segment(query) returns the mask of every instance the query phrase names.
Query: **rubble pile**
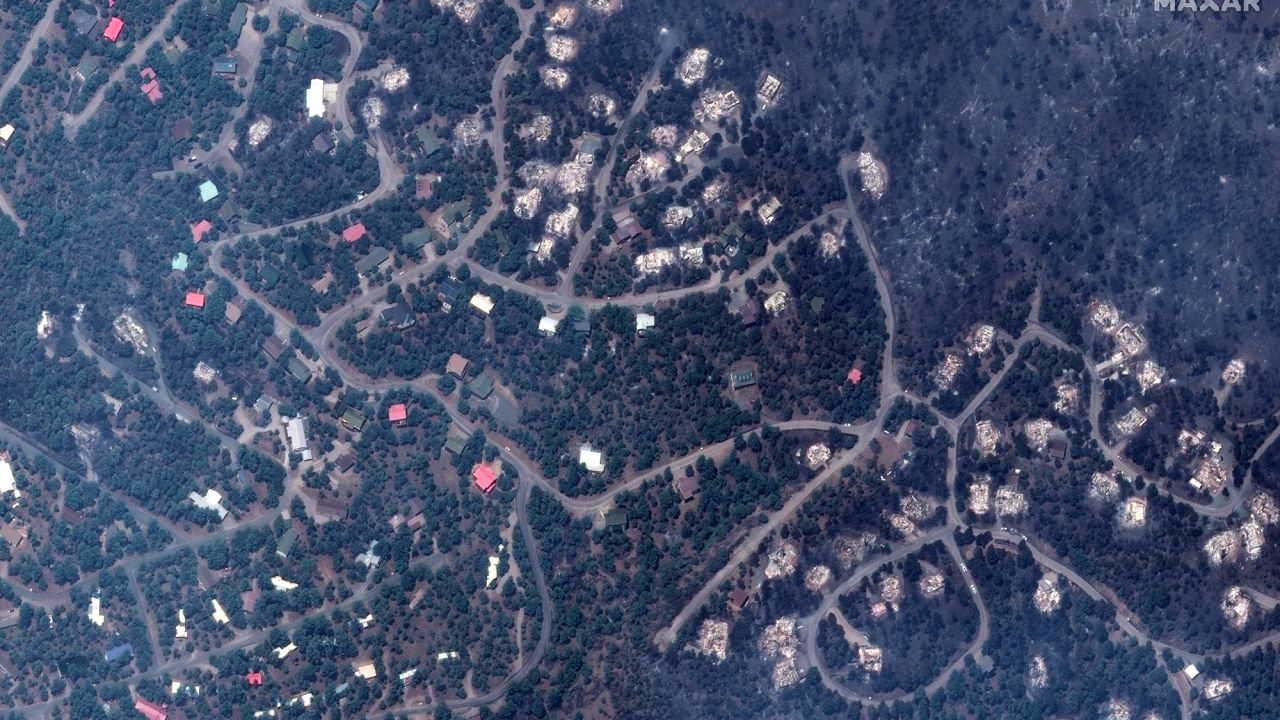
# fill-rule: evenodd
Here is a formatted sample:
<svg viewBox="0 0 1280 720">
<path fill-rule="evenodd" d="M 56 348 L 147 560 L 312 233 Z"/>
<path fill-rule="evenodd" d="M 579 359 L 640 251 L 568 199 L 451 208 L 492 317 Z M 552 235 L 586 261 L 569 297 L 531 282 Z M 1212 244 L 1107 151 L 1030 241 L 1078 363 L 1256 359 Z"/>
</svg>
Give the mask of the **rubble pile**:
<svg viewBox="0 0 1280 720">
<path fill-rule="evenodd" d="M 1000 516 L 1015 516 L 1024 513 L 1028 506 L 1024 494 L 1007 487 L 1002 487 L 997 490 L 994 503 L 996 514 Z"/>
<path fill-rule="evenodd" d="M 517 217 L 527 220 L 533 218 L 538 212 L 542 198 L 542 193 L 539 188 L 535 187 L 515 196 L 513 204 L 514 211 Z"/>
<path fill-rule="evenodd" d="M 1061 414 L 1067 415 L 1074 413 L 1079 405 L 1079 388 L 1073 384 L 1063 384 L 1056 386 L 1056 397 L 1054 405 L 1055 411 Z"/>
<path fill-rule="evenodd" d="M 1088 493 L 1090 498 L 1101 501 L 1109 502 L 1115 499 L 1119 494 L 1120 488 L 1113 472 L 1094 472 L 1091 478 L 1090 487 Z"/>
<path fill-rule="evenodd" d="M 963 366 L 963 362 L 960 356 L 954 353 L 948 353 L 943 359 L 934 372 L 935 383 L 940 391 L 944 391 L 949 389 Z"/>
<path fill-rule="evenodd" d="M 970 511 L 978 515 L 984 515 L 990 513 L 990 483 L 988 479 L 971 483 L 969 487 L 968 496 L 968 506 Z"/>
<path fill-rule="evenodd" d="M 777 290 L 764 300 L 764 309 L 772 316 L 777 316 L 786 310 L 789 304 L 789 297 L 785 290 Z"/>
<path fill-rule="evenodd" d="M 831 569 L 825 565 L 816 565 L 807 571 L 804 578 L 804 584 L 807 589 L 814 592 L 821 592 L 832 577 Z"/>
<path fill-rule="evenodd" d="M 968 347 L 971 354 L 980 355 L 987 353 L 991 348 L 993 344 L 995 336 L 995 329 L 992 325 L 984 324 L 977 327 L 972 333 L 968 342 Z"/>
<path fill-rule="evenodd" d="M 843 236 L 830 232 L 824 232 L 819 239 L 819 247 L 822 257 L 826 259 L 830 259 L 836 256 L 844 243 Z"/>
<path fill-rule="evenodd" d="M 701 94 L 694 104 L 693 109 L 695 119 L 700 123 L 717 122 L 737 109 L 741 103 L 734 90 L 714 90 L 708 89 Z"/>
<path fill-rule="evenodd" d="M 663 225 L 669 230 L 673 230 L 682 226 L 693 217 L 693 212 L 692 208 L 685 206 L 674 205 L 665 209 L 662 219 Z"/>
<path fill-rule="evenodd" d="M 920 580 L 918 585 L 921 593 L 928 598 L 932 598 L 941 594 L 945 587 L 945 581 L 944 576 L 940 573 L 931 573 L 923 576 Z"/>
<path fill-rule="evenodd" d="M 608 95 L 602 94 L 591 94 L 588 99 L 588 110 L 595 118 L 607 118 L 613 116 L 616 110 L 617 105 L 617 101 Z"/>
<path fill-rule="evenodd" d="M 1137 529 L 1145 526 L 1146 519 L 1147 503 L 1142 497 L 1134 496 L 1125 500 L 1121 505 L 1118 517 L 1120 526 L 1127 529 Z"/>
<path fill-rule="evenodd" d="M 569 203 L 561 210 L 550 214 L 547 218 L 545 226 L 545 232 L 556 237 L 569 237 L 573 232 L 573 228 L 579 214 L 579 209 L 575 204 Z"/>
<path fill-rule="evenodd" d="M 1115 306 L 1108 302 L 1096 299 L 1089 304 L 1086 312 L 1089 320 L 1097 330 L 1107 334 L 1111 334 L 1118 330 L 1119 314 Z"/>
<path fill-rule="evenodd" d="M 1042 689 L 1047 685 L 1048 677 L 1048 673 L 1047 666 L 1043 657 L 1038 654 L 1030 661 L 1027 674 L 1028 683 L 1032 689 Z"/>
<path fill-rule="evenodd" d="M 1027 421 L 1024 426 L 1023 431 L 1029 446 L 1038 452 L 1044 452 L 1048 446 L 1050 436 L 1056 429 L 1052 422 L 1046 419 L 1040 418 Z"/>
<path fill-rule="evenodd" d="M 863 189 L 877 201 L 883 196 L 887 185 L 887 172 L 882 163 L 869 153 L 864 151 L 859 153 L 856 160 Z"/>
<path fill-rule="evenodd" d="M 830 459 L 832 454 L 830 448 L 826 445 L 822 443 L 815 443 L 807 448 L 805 452 L 805 464 L 812 470 L 816 470 L 826 464 Z"/>
<path fill-rule="evenodd" d="M 546 47 L 548 55 L 559 64 L 567 63 L 573 60 L 576 56 L 578 52 L 578 46 L 577 41 L 570 37 L 556 34 L 551 34 L 546 37 Z"/>
<path fill-rule="evenodd" d="M 545 66 L 538 71 L 543 85 L 554 90 L 563 90 L 568 84 L 570 80 L 570 74 L 566 69 L 556 66 Z"/>
<path fill-rule="evenodd" d="M 833 552 L 841 564 L 843 568 L 847 570 L 864 559 L 868 550 L 876 544 L 876 535 L 869 533 L 863 533 L 856 536 L 839 536 L 833 543 Z"/>
<path fill-rule="evenodd" d="M 702 81 L 706 77 L 708 61 L 710 56 L 708 48 L 694 48 L 687 53 L 676 68 L 676 76 L 681 83 L 687 87 Z"/>
<path fill-rule="evenodd" d="M 587 188 L 587 180 L 591 167 L 589 162 L 583 163 L 576 159 L 560 165 L 556 171 L 556 181 L 561 191 L 567 195 L 576 195 L 582 193 Z"/>
<path fill-rule="evenodd" d="M 393 93 L 404 89 L 408 84 L 410 80 L 410 74 L 406 68 L 397 66 L 393 68 L 384 75 L 381 82 L 382 87 L 384 91 Z"/>
<path fill-rule="evenodd" d="M 650 138 L 657 146 L 670 148 L 674 147 L 678 139 L 678 128 L 672 124 L 654 126 L 650 131 Z"/>
<path fill-rule="evenodd" d="M 478 144 L 480 142 L 483 130 L 483 125 L 481 121 L 478 117 L 469 117 L 463 119 L 458 122 L 454 129 L 453 136 L 455 140 L 465 146 L 470 146 Z"/>
<path fill-rule="evenodd" d="M 1061 600 L 1061 593 L 1058 587 L 1058 577 L 1056 573 L 1048 572 L 1042 576 L 1033 595 L 1033 603 L 1039 612 L 1046 614 L 1052 613 L 1059 607 Z"/>
<path fill-rule="evenodd" d="M 799 554 L 797 546 L 792 541 L 784 541 L 770 552 L 768 556 L 768 562 L 765 569 L 765 578 L 771 580 L 792 575 L 795 571 L 799 560 Z"/>
<path fill-rule="evenodd" d="M 727 656 L 728 647 L 729 625 L 726 621 L 707 618 L 700 626 L 695 644 L 695 650 L 700 653 L 714 658 L 718 661 L 723 661 Z"/>
<path fill-rule="evenodd" d="M 667 267 L 676 263 L 676 252 L 670 248 L 655 248 L 647 252 L 637 255 L 634 261 L 637 275 L 643 277 L 649 275 L 656 274 Z"/>
<path fill-rule="evenodd" d="M 1225 591 L 1221 604 L 1221 612 L 1228 625 L 1235 630 L 1242 630 L 1250 619 L 1252 602 L 1240 586 L 1231 586 Z"/>
<path fill-rule="evenodd" d="M 1144 411 L 1138 407 L 1133 407 L 1114 422 L 1112 427 L 1113 433 L 1116 437 L 1121 438 L 1130 436 L 1142 428 L 1146 423 L 1148 419 Z"/>
<path fill-rule="evenodd" d="M 1166 370 L 1156 362 L 1150 359 L 1146 359 L 1136 364 L 1134 368 L 1134 374 L 1138 382 L 1141 392 L 1145 393 L 1149 390 L 1160 385 L 1164 380 L 1166 376 Z"/>
<path fill-rule="evenodd" d="M 1235 358 L 1228 362 L 1223 371 L 1221 377 L 1223 384 L 1229 386 L 1237 384 L 1244 378 L 1246 368 L 1243 360 L 1239 358 Z"/>
<path fill-rule="evenodd" d="M 262 116 L 254 121 L 249 127 L 247 133 L 248 144 L 253 148 L 258 147 L 270 134 L 274 126 L 272 119 L 266 116 Z"/>
<path fill-rule="evenodd" d="M 974 447 L 980 454 L 985 456 L 993 454 L 996 450 L 1000 439 L 1000 435 L 999 431 L 991 420 L 985 419 L 976 423 L 975 428 L 975 436 Z"/>
</svg>

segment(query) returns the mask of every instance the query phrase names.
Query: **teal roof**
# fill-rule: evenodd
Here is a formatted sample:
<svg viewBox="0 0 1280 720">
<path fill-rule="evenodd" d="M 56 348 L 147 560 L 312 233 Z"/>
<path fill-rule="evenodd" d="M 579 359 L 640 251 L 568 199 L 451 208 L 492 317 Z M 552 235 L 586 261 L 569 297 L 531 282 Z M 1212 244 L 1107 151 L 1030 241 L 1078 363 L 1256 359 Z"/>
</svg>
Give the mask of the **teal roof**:
<svg viewBox="0 0 1280 720">
<path fill-rule="evenodd" d="M 433 240 L 433 233 L 431 229 L 423 227 L 413 231 L 402 236 L 402 242 L 408 251 L 420 251 Z"/>
<path fill-rule="evenodd" d="M 216 185 L 211 180 L 207 180 L 199 186 L 199 191 L 202 202 L 208 202 L 218 197 L 219 191 Z"/>
<path fill-rule="evenodd" d="M 185 272 L 188 266 L 188 257 L 185 253 L 179 252 L 173 257 L 171 264 L 171 269 L 174 270 Z"/>
</svg>

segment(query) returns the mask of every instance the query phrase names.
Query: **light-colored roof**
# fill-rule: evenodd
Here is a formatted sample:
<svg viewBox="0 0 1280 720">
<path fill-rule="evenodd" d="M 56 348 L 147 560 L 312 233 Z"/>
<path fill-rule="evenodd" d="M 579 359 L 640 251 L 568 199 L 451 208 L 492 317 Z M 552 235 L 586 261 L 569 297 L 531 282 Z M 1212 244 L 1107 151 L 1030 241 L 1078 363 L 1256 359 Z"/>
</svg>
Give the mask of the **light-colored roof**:
<svg viewBox="0 0 1280 720">
<path fill-rule="evenodd" d="M 653 315 L 646 313 L 638 313 L 636 316 L 636 328 L 638 333 L 653 328 L 656 324 L 656 320 Z"/>
<path fill-rule="evenodd" d="M 179 271 L 186 271 L 189 261 L 187 254 L 179 251 L 174 257 L 171 262 L 171 269 Z"/>
<path fill-rule="evenodd" d="M 604 472 L 603 454 L 599 451 L 595 450 L 589 445 L 584 445 L 580 448 L 579 455 L 579 462 L 590 472 Z"/>
<path fill-rule="evenodd" d="M 274 589 L 281 591 L 289 591 L 297 588 L 298 584 L 285 579 L 278 575 L 271 577 L 270 581 Z"/>
<path fill-rule="evenodd" d="M 470 299 L 470 306 L 486 315 L 490 313 L 494 306 L 494 301 L 486 295 L 478 293 Z"/>
<path fill-rule="evenodd" d="M 214 182 L 210 180 L 207 180 L 199 186 L 199 191 L 202 202 L 208 202 L 218 197 L 219 191 Z"/>
<path fill-rule="evenodd" d="M 324 101 L 324 80 L 317 78 L 311 80 L 305 96 L 305 102 L 309 118 L 323 117 L 325 112 Z"/>
<path fill-rule="evenodd" d="M 289 441 L 291 452 L 300 452 L 308 448 L 305 426 L 305 422 L 302 418 L 296 417 L 289 420 L 286 426 L 286 435 Z"/>
<path fill-rule="evenodd" d="M 557 332 L 559 321 L 548 316 L 541 317 L 539 324 L 539 332 L 549 335 L 553 335 Z"/>
<path fill-rule="evenodd" d="M 217 599 L 213 599 L 211 604 L 213 611 L 211 616 L 214 621 L 223 624 L 228 624 L 231 620 Z"/>
<path fill-rule="evenodd" d="M 4 142 L 6 143 L 10 141 L 15 132 L 15 127 L 11 124 L 6 124 L 0 128 L 0 142 Z"/>
<path fill-rule="evenodd" d="M 14 493 L 16 497 L 21 497 L 17 489 L 14 475 L 10 464 L 7 459 L 0 459 L 0 495 L 4 495 L 10 493 Z"/>
<path fill-rule="evenodd" d="M 373 662 L 365 662 L 365 663 L 353 666 L 354 668 L 355 674 L 367 680 L 373 679 L 377 677 L 377 671 Z"/>
</svg>

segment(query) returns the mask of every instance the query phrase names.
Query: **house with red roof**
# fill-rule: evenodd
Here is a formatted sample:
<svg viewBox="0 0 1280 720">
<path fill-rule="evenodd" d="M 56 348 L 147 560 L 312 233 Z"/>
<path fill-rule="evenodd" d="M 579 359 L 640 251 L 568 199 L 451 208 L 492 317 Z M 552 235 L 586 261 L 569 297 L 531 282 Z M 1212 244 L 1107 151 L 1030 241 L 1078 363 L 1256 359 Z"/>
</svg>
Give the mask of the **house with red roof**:
<svg viewBox="0 0 1280 720">
<path fill-rule="evenodd" d="M 104 30 L 103 37 L 110 42 L 116 42 L 125 24 L 119 17 L 112 17 L 109 21 Z"/>
<path fill-rule="evenodd" d="M 155 71 L 152 67 L 149 66 L 144 68 L 140 71 L 140 76 L 144 81 L 149 80 L 153 80 L 157 78 L 157 75 Z"/>
<path fill-rule="evenodd" d="M 253 686 L 261 686 L 263 683 L 263 673 L 259 671 L 251 671 L 245 675 L 245 679 L 248 685 Z"/>
<path fill-rule="evenodd" d="M 185 298 L 185 305 L 193 308 L 202 309 L 205 304 L 205 297 L 204 293 L 197 291 L 187 291 Z"/>
<path fill-rule="evenodd" d="M 344 229 L 342 233 L 343 240 L 348 243 L 354 243 L 366 235 L 366 229 L 363 223 L 356 223 Z"/>
<path fill-rule="evenodd" d="M 473 469 L 472 474 L 475 485 L 484 493 L 488 493 L 496 486 L 496 475 L 492 469 L 488 465 L 482 464 L 477 464 Z"/>
<path fill-rule="evenodd" d="M 135 709 L 149 720 L 166 720 L 167 716 L 167 712 L 164 706 L 160 706 L 142 698 L 138 698 L 135 703 Z"/>
<path fill-rule="evenodd" d="M 403 403 L 398 403 L 393 405 L 389 408 L 388 417 L 390 422 L 394 424 L 403 424 L 407 419 L 407 406 Z"/>
<path fill-rule="evenodd" d="M 212 226 L 209 220 L 203 219 L 190 225 L 190 229 L 194 242 L 199 243 L 207 233 L 211 230 Z"/>
<path fill-rule="evenodd" d="M 141 86 L 140 90 L 148 99 L 153 105 L 157 104 L 163 97 L 163 93 L 160 89 L 158 80 L 152 79 Z"/>
<path fill-rule="evenodd" d="M 862 378 L 862 373 L 860 369 L 854 366 L 847 374 L 847 380 L 854 385 L 858 384 Z"/>
</svg>

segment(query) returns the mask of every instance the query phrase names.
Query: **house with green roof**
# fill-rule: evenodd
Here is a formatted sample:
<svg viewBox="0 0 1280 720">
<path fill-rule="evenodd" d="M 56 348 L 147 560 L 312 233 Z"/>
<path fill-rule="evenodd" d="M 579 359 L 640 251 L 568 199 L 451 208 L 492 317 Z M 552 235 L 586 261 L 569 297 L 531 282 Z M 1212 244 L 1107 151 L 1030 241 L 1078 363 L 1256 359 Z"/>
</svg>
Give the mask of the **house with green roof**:
<svg viewBox="0 0 1280 720">
<path fill-rule="evenodd" d="M 290 357 L 286 364 L 288 372 L 296 379 L 300 382 L 305 384 L 309 382 L 312 376 L 310 369 L 296 357 Z"/>
<path fill-rule="evenodd" d="M 418 141 L 422 144 L 424 153 L 427 157 L 441 148 L 443 144 L 439 139 L 434 130 L 429 124 L 424 123 L 418 126 L 415 132 Z"/>
<path fill-rule="evenodd" d="M 408 233 L 401 237 L 401 242 L 402 248 L 407 255 L 411 255 L 421 253 L 425 247 L 434 241 L 437 238 L 431 228 L 423 227 Z"/>
<path fill-rule="evenodd" d="M 340 418 L 341 423 L 350 430 L 357 432 L 361 431 L 367 419 L 359 411 L 354 408 L 347 408 Z"/>
<path fill-rule="evenodd" d="M 182 252 L 178 252 L 171 261 L 171 269 L 176 271 L 183 272 L 187 270 L 189 262 L 188 256 Z"/>
<path fill-rule="evenodd" d="M 390 253 L 386 248 L 379 246 L 374 246 L 366 256 L 362 258 L 354 265 L 359 275 L 366 276 L 374 272 L 385 263 L 390 260 Z"/>
<path fill-rule="evenodd" d="M 467 385 L 469 392 L 474 396 L 482 400 L 487 399 L 492 392 L 494 384 L 494 380 L 486 374 L 483 373 L 479 375 Z"/>
<path fill-rule="evenodd" d="M 238 37 L 247 20 L 249 8 L 245 2 L 238 2 L 229 20 L 228 29 L 234 35 Z"/>
<path fill-rule="evenodd" d="M 206 203 L 213 200 L 219 196 L 219 190 L 212 180 L 207 180 L 199 186 L 199 192 L 202 202 Z"/>
<path fill-rule="evenodd" d="M 262 268 L 259 273 L 262 280 L 264 289 L 270 290 L 281 280 L 281 272 L 271 264 L 267 263 Z"/>
</svg>

